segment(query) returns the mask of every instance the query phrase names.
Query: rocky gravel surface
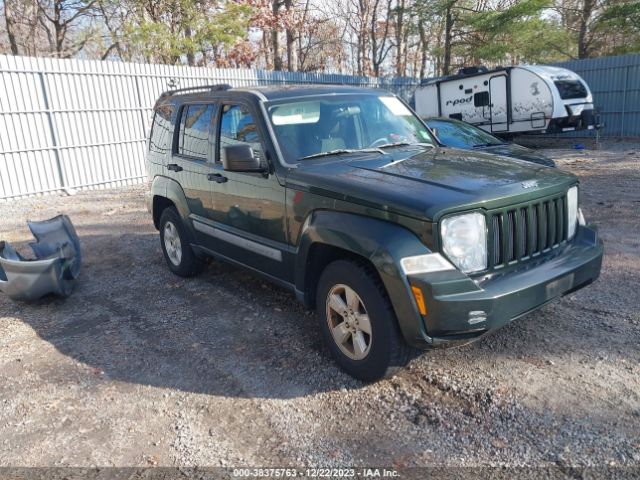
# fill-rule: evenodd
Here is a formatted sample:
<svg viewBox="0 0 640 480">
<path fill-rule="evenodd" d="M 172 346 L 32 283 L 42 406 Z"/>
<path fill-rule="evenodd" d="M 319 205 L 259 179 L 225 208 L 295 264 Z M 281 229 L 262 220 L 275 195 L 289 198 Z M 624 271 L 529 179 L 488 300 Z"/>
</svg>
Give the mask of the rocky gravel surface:
<svg viewBox="0 0 640 480">
<path fill-rule="evenodd" d="M 547 467 L 571 477 L 573 467 L 640 468 L 640 144 L 617 145 L 599 150 L 547 149 L 559 166 L 580 176 L 584 215 L 598 226 L 607 251 L 599 281 L 511 324 L 471 346 L 424 353 L 396 377 L 366 386 L 339 371 L 324 351 L 313 314 L 297 303 L 293 295 L 243 270 L 213 260 L 200 277 L 187 280 L 173 276 L 164 264 L 157 235 L 145 206 L 143 186 L 81 192 L 72 196 L 51 196 L 0 203 L 0 237 L 28 252 L 26 219 L 44 219 L 61 212 L 70 215 L 81 237 L 84 259 L 83 272 L 75 293 L 67 299 L 47 298 L 32 304 L 15 303 L 0 295 L 0 466 L 184 466 L 387 466 L 402 469 L 425 466 L 477 466 Z"/>
</svg>

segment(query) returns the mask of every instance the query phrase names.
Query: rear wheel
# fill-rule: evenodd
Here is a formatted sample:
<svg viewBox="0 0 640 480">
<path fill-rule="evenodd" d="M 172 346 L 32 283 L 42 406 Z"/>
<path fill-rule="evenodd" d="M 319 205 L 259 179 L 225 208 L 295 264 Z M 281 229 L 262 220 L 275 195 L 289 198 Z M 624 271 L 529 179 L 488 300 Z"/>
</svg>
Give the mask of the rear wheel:
<svg viewBox="0 0 640 480">
<path fill-rule="evenodd" d="M 160 220 L 160 236 L 163 253 L 166 261 L 171 271 L 177 275 L 184 277 L 190 277 L 201 273 L 205 265 L 203 261 L 195 255 L 191 247 L 186 230 L 178 213 L 174 207 L 168 207 L 162 213 Z"/>
<path fill-rule="evenodd" d="M 351 261 L 339 260 L 327 265 L 319 280 L 317 292 L 317 311 L 323 337 L 338 365 L 353 377 L 369 382 L 392 375 L 405 365 L 418 352 L 406 344 L 399 329 L 395 315 L 385 290 L 376 274 L 365 266 Z"/>
</svg>

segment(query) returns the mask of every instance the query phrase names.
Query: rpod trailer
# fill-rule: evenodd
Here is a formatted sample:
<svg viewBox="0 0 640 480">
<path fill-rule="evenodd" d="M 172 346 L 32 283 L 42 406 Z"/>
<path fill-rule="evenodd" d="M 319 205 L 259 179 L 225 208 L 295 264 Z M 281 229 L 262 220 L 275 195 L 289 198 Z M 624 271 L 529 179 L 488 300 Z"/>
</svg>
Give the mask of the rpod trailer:
<svg viewBox="0 0 640 480">
<path fill-rule="evenodd" d="M 416 112 L 423 117 L 449 117 L 459 119 L 500 135 L 528 132 L 559 132 L 594 128 L 593 99 L 588 85 L 575 73 L 567 69 L 549 66 L 519 66 L 515 67 L 504 67 L 488 70 L 484 67 L 463 68 L 457 75 L 429 80 L 416 90 L 415 97 Z"/>
</svg>

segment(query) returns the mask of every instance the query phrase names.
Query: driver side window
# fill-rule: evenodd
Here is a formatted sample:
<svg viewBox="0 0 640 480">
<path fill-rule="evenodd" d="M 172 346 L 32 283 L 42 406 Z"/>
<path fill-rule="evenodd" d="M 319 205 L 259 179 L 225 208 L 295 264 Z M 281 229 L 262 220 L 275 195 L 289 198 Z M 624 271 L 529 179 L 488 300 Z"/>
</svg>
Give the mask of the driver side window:
<svg viewBox="0 0 640 480">
<path fill-rule="evenodd" d="M 223 107 L 220 127 L 220 137 L 219 148 L 221 149 L 228 145 L 249 144 L 252 148 L 256 157 L 263 159 L 263 151 L 258 128 L 249 109 L 241 105 L 226 105 Z M 219 154 L 218 159 L 222 158 Z"/>
</svg>

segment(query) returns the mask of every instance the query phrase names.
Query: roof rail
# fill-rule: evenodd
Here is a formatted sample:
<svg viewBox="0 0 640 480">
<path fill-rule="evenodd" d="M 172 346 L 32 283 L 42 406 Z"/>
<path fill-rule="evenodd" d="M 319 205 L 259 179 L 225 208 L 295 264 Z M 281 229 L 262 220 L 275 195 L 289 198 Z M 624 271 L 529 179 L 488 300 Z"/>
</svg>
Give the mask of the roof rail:
<svg viewBox="0 0 640 480">
<path fill-rule="evenodd" d="M 161 98 L 162 98 L 180 93 L 184 93 L 201 90 L 213 92 L 216 91 L 224 91 L 233 88 L 230 84 L 216 84 L 214 85 L 205 85 L 190 87 L 188 87 L 166 91 L 161 94 Z"/>
</svg>

